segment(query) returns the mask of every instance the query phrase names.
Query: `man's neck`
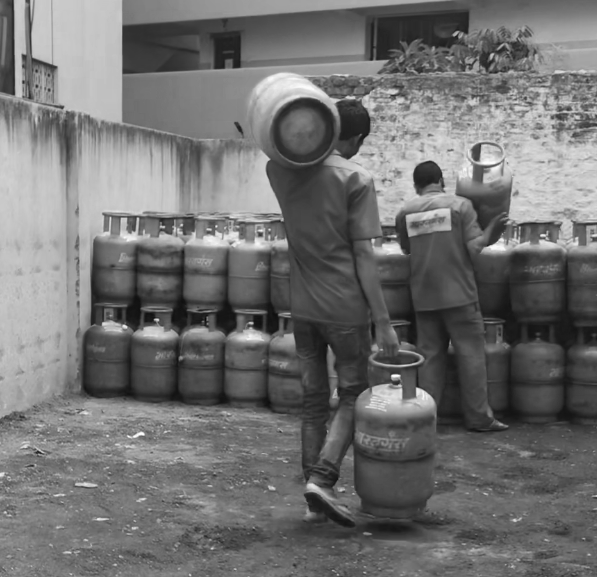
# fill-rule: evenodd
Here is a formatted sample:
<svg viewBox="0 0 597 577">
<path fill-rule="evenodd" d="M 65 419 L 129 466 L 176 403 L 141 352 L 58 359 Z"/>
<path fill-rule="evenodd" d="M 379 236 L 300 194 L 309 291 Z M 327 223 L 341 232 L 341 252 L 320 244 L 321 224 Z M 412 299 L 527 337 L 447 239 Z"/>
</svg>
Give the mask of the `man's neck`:
<svg viewBox="0 0 597 577">
<path fill-rule="evenodd" d="M 437 193 L 443 193 L 445 192 L 443 187 L 438 183 L 434 183 L 427 186 L 421 190 L 420 195 L 423 195 Z"/>
</svg>

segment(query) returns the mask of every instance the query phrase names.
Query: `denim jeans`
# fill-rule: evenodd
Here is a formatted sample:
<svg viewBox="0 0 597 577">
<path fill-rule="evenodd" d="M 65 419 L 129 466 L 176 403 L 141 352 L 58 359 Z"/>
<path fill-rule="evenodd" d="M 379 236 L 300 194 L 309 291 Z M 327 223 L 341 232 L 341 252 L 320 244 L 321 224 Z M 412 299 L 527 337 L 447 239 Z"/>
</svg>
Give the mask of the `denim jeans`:
<svg viewBox="0 0 597 577">
<path fill-rule="evenodd" d="M 455 351 L 464 419 L 467 428 L 485 427 L 493 421 L 493 413 L 488 403 L 484 329 L 483 319 L 477 303 L 461 307 L 432 311 L 416 312 L 417 346 L 426 360 L 419 370 L 418 386 L 430 394 L 439 406 L 445 385 L 447 365 L 447 353 L 450 339 Z"/>
<path fill-rule="evenodd" d="M 303 392 L 303 416 L 301 434 L 303 472 L 305 479 L 323 487 L 331 488 L 336 484 L 343 459 L 352 442 L 354 433 L 354 407 L 356 399 L 368 386 L 368 358 L 371 353 L 371 334 L 369 325 L 348 327 L 323 323 L 318 323 L 295 320 L 294 327 L 297 354 L 300 363 Z M 327 429 L 330 413 L 330 392 L 327 365 L 327 348 L 329 344 L 336 358 L 335 369 L 338 376 L 338 387 L 339 405 Z"/>
</svg>

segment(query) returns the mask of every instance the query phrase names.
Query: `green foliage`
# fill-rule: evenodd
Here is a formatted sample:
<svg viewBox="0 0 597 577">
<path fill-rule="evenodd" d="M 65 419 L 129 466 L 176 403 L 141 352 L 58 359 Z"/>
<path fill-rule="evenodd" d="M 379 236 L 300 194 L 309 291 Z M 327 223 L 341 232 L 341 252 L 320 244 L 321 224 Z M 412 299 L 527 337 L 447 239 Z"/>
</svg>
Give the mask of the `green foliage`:
<svg viewBox="0 0 597 577">
<path fill-rule="evenodd" d="M 542 59 L 539 49 L 532 41 L 533 31 L 527 26 L 523 26 L 513 31 L 503 27 L 496 29 L 483 29 L 469 33 L 457 32 L 454 35 L 456 42 L 449 48 L 430 47 L 418 39 L 409 44 L 401 41 L 399 49 L 390 50 L 390 58 L 379 72 L 380 74 L 445 72 L 454 71 L 469 71 L 491 73 L 514 71 L 533 71 Z"/>
</svg>

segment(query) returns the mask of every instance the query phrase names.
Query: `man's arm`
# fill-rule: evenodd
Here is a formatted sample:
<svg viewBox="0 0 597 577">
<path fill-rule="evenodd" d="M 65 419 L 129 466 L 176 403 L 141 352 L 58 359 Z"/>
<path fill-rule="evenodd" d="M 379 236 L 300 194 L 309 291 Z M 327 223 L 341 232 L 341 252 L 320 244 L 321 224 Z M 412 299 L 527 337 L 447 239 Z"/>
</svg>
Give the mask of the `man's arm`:
<svg viewBox="0 0 597 577">
<path fill-rule="evenodd" d="M 461 214 L 463 226 L 463 235 L 467 248 L 472 259 L 476 258 L 481 251 L 490 244 L 492 236 L 499 231 L 503 232 L 508 219 L 507 213 L 502 213 L 493 218 L 483 232 L 478 223 L 477 214 L 471 202 L 467 200 L 462 206 Z"/>
</svg>

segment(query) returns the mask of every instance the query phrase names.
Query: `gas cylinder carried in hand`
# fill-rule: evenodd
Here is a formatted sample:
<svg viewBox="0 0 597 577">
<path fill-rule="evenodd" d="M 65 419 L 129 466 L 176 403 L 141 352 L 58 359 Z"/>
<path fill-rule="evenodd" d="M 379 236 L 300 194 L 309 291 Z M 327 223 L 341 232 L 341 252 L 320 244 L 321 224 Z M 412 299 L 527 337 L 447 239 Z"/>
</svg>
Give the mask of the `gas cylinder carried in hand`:
<svg viewBox="0 0 597 577">
<path fill-rule="evenodd" d="M 268 398 L 268 353 L 271 337 L 266 333 L 267 319 L 267 312 L 256 310 L 234 310 L 237 317 L 237 326 L 235 331 L 228 335 L 225 342 L 225 395 L 231 405 L 238 407 L 257 407 L 266 405 Z M 255 330 L 253 317 L 262 317 L 262 331 Z"/>
<path fill-rule="evenodd" d="M 182 298 L 183 278 L 183 258 L 184 242 L 168 232 L 173 232 L 174 216 L 165 214 L 144 214 L 144 220 L 145 236 L 138 242 L 137 291 L 143 307 L 155 306 L 175 309 Z M 164 231 L 159 230 L 162 223 L 164 227 Z"/>
<path fill-rule="evenodd" d="M 423 356 L 411 351 L 401 351 L 396 360 L 395 371 L 390 382 L 369 388 L 358 397 L 355 408 L 354 461 L 354 474 L 355 490 L 361 500 L 362 513 L 380 518 L 408 519 L 424 509 L 434 490 L 434 471 L 436 447 L 436 405 L 431 396 L 416 387 L 417 369 L 423 362 Z M 369 362 L 376 362 L 374 353 Z"/>
<path fill-rule="evenodd" d="M 334 102 L 326 93 L 302 76 L 291 73 L 278 73 L 265 78 L 254 88 L 250 96 L 248 106 L 248 122 L 253 137 L 262 151 L 272 160 L 282 166 L 293 169 L 311 166 L 322 162 L 333 152 L 340 134 L 340 118 Z"/>
<path fill-rule="evenodd" d="M 282 220 L 278 220 L 274 225 L 274 232 L 275 238 L 271 245 L 271 271 L 270 276 L 271 280 L 270 284 L 271 302 L 274 309 L 277 313 L 290 312 L 290 262 L 288 252 L 288 242 L 286 239 L 284 224 Z"/>
<path fill-rule="evenodd" d="M 269 348 L 268 394 L 271 410 L 277 413 L 291 413 L 296 414 L 302 412 L 303 398 L 303 393 L 299 360 L 296 353 L 296 348 L 291 317 L 290 313 L 280 313 L 279 318 L 279 330 L 272 337 Z"/>
<path fill-rule="evenodd" d="M 478 216 L 479 225 L 484 230 L 493 218 L 503 212 L 509 213 L 513 180 L 512 174 L 505 160 L 505 152 L 502 146 L 497 143 L 488 141 L 484 141 L 474 144 L 467 152 L 467 164 L 458 176 L 456 186 L 456 194 L 471 200 Z M 493 157 L 482 162 L 483 147 L 488 147 L 494 151 Z M 491 245 L 499 239 L 501 230 L 489 240 Z"/>
<path fill-rule="evenodd" d="M 217 328 L 217 310 L 188 309 L 188 316 L 187 327 L 182 333 L 180 338 L 178 376 L 178 391 L 182 401 L 187 404 L 208 406 L 218 404 L 223 400 L 224 390 L 224 352 L 226 335 Z M 194 316 L 202 316 L 204 325 L 193 325 L 192 321 Z"/>
<path fill-rule="evenodd" d="M 99 303 L 95 305 L 96 322 L 85 332 L 83 345 L 84 360 L 83 387 L 89 395 L 101 398 L 110 398 L 128 394 L 130 387 L 130 369 L 131 339 L 134 331 L 126 325 L 126 305 L 116 305 L 105 303 Z"/>
<path fill-rule="evenodd" d="M 567 377 L 566 396 L 566 407 L 571 416 L 572 423 L 591 425 L 597 425 L 597 328 L 578 327 L 577 332 L 577 343 L 570 348 L 567 353 L 567 362 L 566 373 Z M 592 338 L 587 343 L 585 339 L 585 331 L 590 332 Z"/>
<path fill-rule="evenodd" d="M 565 368 L 565 353 L 563 348 L 556 342 L 554 325 L 549 325 L 549 341 L 543 340 L 540 332 L 536 332 L 534 340 L 529 340 L 527 324 L 523 324 L 521 328 L 522 336 L 521 341 L 512 349 L 511 362 L 511 407 L 518 414 L 521 421 L 529 423 L 547 423 L 556 421 L 560 412 L 564 409 L 565 399 L 565 388 L 564 384 Z"/>
<path fill-rule="evenodd" d="M 198 215 L 195 219 L 195 238 L 188 241 L 184 248 L 184 272 L 183 295 L 187 308 L 211 308 L 222 311 L 226 303 L 227 297 L 229 243 L 223 239 L 224 221 Z"/>
<path fill-rule="evenodd" d="M 384 299 L 391 320 L 405 319 L 411 316 L 412 310 L 410 287 L 410 256 L 404 254 L 398 242 L 391 242 L 396 236 L 391 236 L 384 239 L 378 238 L 374 240 L 374 256 L 377 266 Z"/>
<path fill-rule="evenodd" d="M 583 326 L 597 326 L 597 234 L 597 222 L 593 221 L 586 222 L 573 222 L 573 237 L 579 241 L 568 248 L 567 259 L 567 289 L 568 305 L 567 309 L 573 324 L 578 327 Z"/>
<path fill-rule="evenodd" d="M 566 272 L 566 252 L 563 247 L 549 240 L 546 234 L 541 234 L 541 228 L 546 224 L 542 222 L 526 222 L 519 225 L 521 243 L 514 247 L 511 255 L 510 278 L 510 291 L 512 310 L 518 323 L 527 323 L 546 324 L 559 322 L 565 310 Z"/>
<path fill-rule="evenodd" d="M 267 220 L 245 220 L 241 224 L 241 235 L 244 239 L 230 246 L 228 276 L 228 301 L 232 309 L 267 310 L 270 303 L 270 278 L 271 244 L 264 239 L 257 236 L 257 226 L 268 224 Z"/>
<path fill-rule="evenodd" d="M 134 301 L 136 294 L 136 276 L 138 236 L 134 233 L 136 226 L 137 216 L 127 212 L 104 212 L 104 232 L 93 239 L 92 290 L 98 302 L 106 302 L 114 304 L 131 305 Z M 123 233 L 120 228 L 123 219 L 127 220 L 127 230 Z"/>
<path fill-rule="evenodd" d="M 144 307 L 141 310 L 141 321 L 140 328 L 132 335 L 131 354 L 131 384 L 133 396 L 140 401 L 153 402 L 161 402 L 171 400 L 177 391 L 178 346 L 179 340 L 178 334 L 172 329 L 172 308 Z M 152 322 L 147 320 L 147 316 L 152 317 Z"/>
</svg>

